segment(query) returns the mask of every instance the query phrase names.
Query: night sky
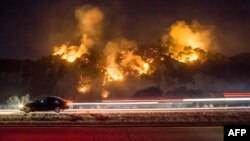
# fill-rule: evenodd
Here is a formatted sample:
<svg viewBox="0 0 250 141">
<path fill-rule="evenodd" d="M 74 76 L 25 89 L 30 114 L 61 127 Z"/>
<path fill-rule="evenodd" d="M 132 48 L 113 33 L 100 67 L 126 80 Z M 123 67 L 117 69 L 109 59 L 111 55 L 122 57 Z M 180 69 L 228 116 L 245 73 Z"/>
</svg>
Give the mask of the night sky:
<svg viewBox="0 0 250 141">
<path fill-rule="evenodd" d="M 196 20 L 205 25 L 210 25 L 215 27 L 215 37 L 219 46 L 218 51 L 226 55 L 233 55 L 244 52 L 250 52 L 250 42 L 249 38 L 250 32 L 250 0 L 208 0 L 204 1 L 200 0 L 148 0 L 88 0 L 70 0 L 15 0 L 2 0 L 0 6 L 0 58 L 31 59 L 37 59 L 51 54 L 53 46 L 62 44 L 66 42 L 75 42 L 78 33 L 77 22 L 74 16 L 75 9 L 84 5 L 91 5 L 99 7 L 104 13 L 105 27 L 105 38 L 110 39 L 121 36 L 134 40 L 141 45 L 148 45 L 156 43 L 170 25 L 179 20 L 184 20 L 188 22 Z"/>
</svg>

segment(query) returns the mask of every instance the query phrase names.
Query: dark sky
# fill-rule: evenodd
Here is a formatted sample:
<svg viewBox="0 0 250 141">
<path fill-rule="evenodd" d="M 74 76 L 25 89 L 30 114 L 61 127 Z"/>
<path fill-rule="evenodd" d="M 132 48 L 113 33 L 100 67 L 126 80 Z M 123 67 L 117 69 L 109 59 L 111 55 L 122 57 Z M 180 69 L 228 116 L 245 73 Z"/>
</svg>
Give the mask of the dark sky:
<svg viewBox="0 0 250 141">
<path fill-rule="evenodd" d="M 43 0 L 2 0 L 0 6 L 0 58 L 36 59 L 50 54 L 54 45 L 59 45 L 63 43 L 75 40 L 77 29 L 77 22 L 73 15 L 76 8 L 87 4 L 100 7 L 105 15 L 106 38 L 112 38 L 121 35 L 125 37 L 136 41 L 140 44 L 146 45 L 155 43 L 161 36 L 169 26 L 178 20 L 184 20 L 188 22 L 195 20 L 199 21 L 201 24 L 212 25 L 215 27 L 215 34 L 219 47 L 219 51 L 227 55 L 232 55 L 250 51 L 250 0 L 172 0 L 125 0 L 121 1 L 117 0 Z"/>
</svg>

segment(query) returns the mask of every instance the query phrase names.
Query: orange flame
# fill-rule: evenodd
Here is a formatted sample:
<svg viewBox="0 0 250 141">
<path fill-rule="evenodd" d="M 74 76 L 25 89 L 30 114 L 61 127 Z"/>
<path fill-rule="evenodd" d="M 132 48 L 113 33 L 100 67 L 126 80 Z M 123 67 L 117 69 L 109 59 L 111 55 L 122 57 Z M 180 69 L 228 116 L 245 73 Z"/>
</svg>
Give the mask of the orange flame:
<svg viewBox="0 0 250 141">
<path fill-rule="evenodd" d="M 102 98 L 108 98 L 109 94 L 109 91 L 105 90 L 103 90 L 101 94 Z"/>
<path fill-rule="evenodd" d="M 168 51 L 167 51 L 169 56 L 174 59 L 180 62 L 188 63 L 189 62 L 193 62 L 198 60 L 202 61 L 202 62 L 206 60 L 206 55 L 210 46 L 211 46 L 212 42 L 211 28 L 201 25 L 197 22 L 194 22 L 190 25 L 183 21 L 178 21 L 170 27 L 170 29 L 169 33 L 164 35 L 162 39 L 163 39 L 163 45 L 167 47 Z"/>
<path fill-rule="evenodd" d="M 83 75 L 82 77 L 81 75 L 80 80 L 77 87 L 77 91 L 80 93 L 86 93 L 90 91 L 91 89 L 91 85 L 90 81 L 85 78 L 84 80 Z"/>
<path fill-rule="evenodd" d="M 109 82 L 117 81 L 121 81 L 125 79 L 125 76 L 130 75 L 135 75 L 139 76 L 143 74 L 149 74 L 150 66 L 147 62 L 143 60 L 141 56 L 135 54 L 134 52 L 136 51 L 137 47 L 136 43 L 134 41 L 130 41 L 126 39 L 122 38 L 118 39 L 108 42 L 104 51 L 104 53 L 106 56 L 106 61 L 105 74 L 103 84 L 107 84 Z"/>
<path fill-rule="evenodd" d="M 108 83 L 109 82 L 118 81 L 122 81 L 124 78 L 123 73 L 116 68 L 106 68 L 104 79 L 103 85 L 104 83 L 104 85 Z"/>
<path fill-rule="evenodd" d="M 81 85 L 77 87 L 78 92 L 82 93 L 86 93 L 86 92 L 90 91 L 91 86 L 88 84 L 86 85 Z"/>
<path fill-rule="evenodd" d="M 75 46 L 71 46 L 69 47 L 65 45 L 63 45 L 59 47 L 55 47 L 53 53 L 53 55 L 57 55 L 61 56 L 61 58 L 68 61 L 69 62 L 73 62 L 78 58 L 80 58 L 83 54 L 87 53 L 87 50 L 85 46 L 83 45 L 82 45 L 79 47 Z"/>
</svg>

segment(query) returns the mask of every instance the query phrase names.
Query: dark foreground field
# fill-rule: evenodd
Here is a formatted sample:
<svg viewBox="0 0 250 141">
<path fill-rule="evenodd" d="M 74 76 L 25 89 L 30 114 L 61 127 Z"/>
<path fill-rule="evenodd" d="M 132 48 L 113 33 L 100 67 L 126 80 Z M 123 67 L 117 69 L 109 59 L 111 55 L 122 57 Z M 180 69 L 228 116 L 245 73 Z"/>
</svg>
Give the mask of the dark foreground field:
<svg viewBox="0 0 250 141">
<path fill-rule="evenodd" d="M 75 126 L 176 126 L 181 125 L 179 126 L 209 125 L 213 125 L 238 124 L 250 124 L 250 109 L 236 109 L 232 110 L 228 109 L 223 110 L 202 110 L 168 111 L 161 111 L 153 112 L 155 111 L 135 112 L 86 112 L 73 112 L 75 113 L 66 112 L 58 114 L 52 112 L 38 113 L 33 113 L 25 114 L 21 112 L 14 113 L 8 114 L 0 114 L 0 126 L 15 126 L 22 125 L 31 126 L 35 125 L 50 126 L 66 126 L 70 125 Z"/>
<path fill-rule="evenodd" d="M 223 127 L 0 127 L 0 140 L 3 141 L 223 141 Z"/>
</svg>

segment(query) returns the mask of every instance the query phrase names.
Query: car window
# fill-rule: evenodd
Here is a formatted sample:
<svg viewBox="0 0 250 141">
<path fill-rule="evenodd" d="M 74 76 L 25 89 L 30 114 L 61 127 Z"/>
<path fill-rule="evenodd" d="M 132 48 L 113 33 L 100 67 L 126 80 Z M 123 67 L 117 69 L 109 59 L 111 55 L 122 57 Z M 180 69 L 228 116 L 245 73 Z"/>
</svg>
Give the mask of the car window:
<svg viewBox="0 0 250 141">
<path fill-rule="evenodd" d="M 54 100 L 54 103 L 59 104 L 60 104 L 60 101 L 58 100 Z"/>
</svg>

